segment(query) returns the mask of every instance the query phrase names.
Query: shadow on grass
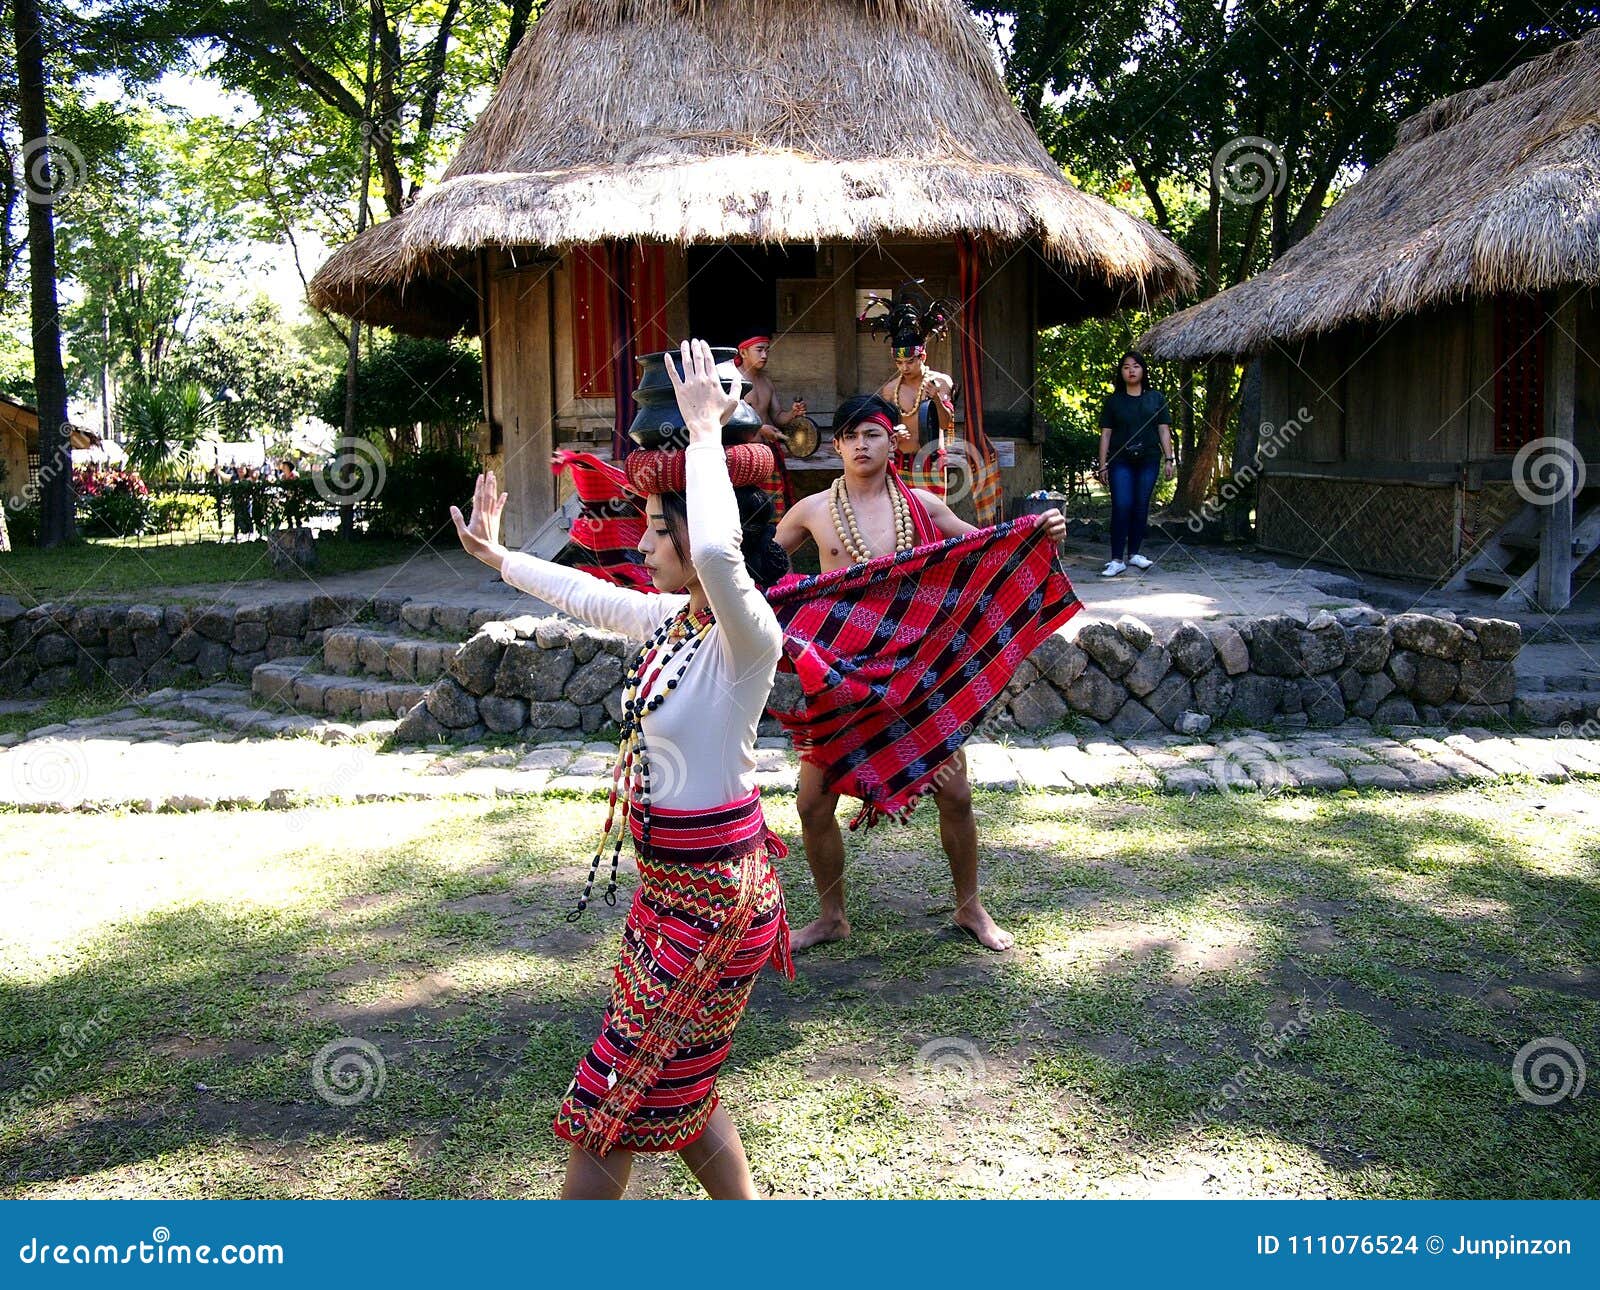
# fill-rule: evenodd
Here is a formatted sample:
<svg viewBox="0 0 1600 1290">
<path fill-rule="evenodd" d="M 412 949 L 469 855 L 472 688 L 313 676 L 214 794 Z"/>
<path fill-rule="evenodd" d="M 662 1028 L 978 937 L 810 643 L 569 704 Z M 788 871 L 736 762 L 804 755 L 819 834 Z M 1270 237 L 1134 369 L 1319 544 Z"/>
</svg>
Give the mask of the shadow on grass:
<svg viewBox="0 0 1600 1290">
<path fill-rule="evenodd" d="M 1541 1107 L 1516 1095 L 1512 1057 L 1532 1038 L 1560 1037 L 1592 1060 L 1600 1045 L 1600 893 L 1591 836 L 1566 870 L 1510 818 L 1433 799 L 1145 799 L 982 795 L 986 900 L 1019 941 L 1008 955 L 988 955 L 951 928 L 948 881 L 931 812 L 906 829 L 849 838 L 853 941 L 802 955 L 798 982 L 763 975 L 721 1083 L 753 1151 L 800 1171 L 819 1141 L 888 1160 L 887 1140 L 910 1140 L 928 1155 L 903 1184 L 907 1193 L 939 1189 L 950 1121 L 967 1140 L 1032 1135 L 1037 1154 L 1086 1152 L 1083 1172 L 1114 1172 L 1140 1160 L 1227 1152 L 1242 1139 L 1321 1165 L 1338 1195 L 1589 1196 L 1600 1190 L 1600 1124 L 1593 1093 Z M 266 912 L 199 903 L 107 929 L 71 970 L 0 988 L 0 1186 L 25 1193 L 107 1170 L 142 1194 L 451 1196 L 551 1193 L 566 1155 L 547 1125 L 603 1008 L 627 894 L 577 927 L 564 921 L 583 875 L 560 829 L 540 828 L 542 809 L 518 805 L 475 817 L 495 859 L 465 872 L 447 860 L 457 829 L 441 825 L 393 855 L 343 855 L 334 898 Z M 352 1088 L 382 1069 L 382 1091 L 345 1107 L 318 1094 L 313 1068 L 324 1045 L 343 1042 Z M 794 848 L 782 869 L 796 926 L 815 910 L 790 799 L 774 800 L 768 814 Z M 967 1098 L 934 1114 L 925 1094 L 929 1052 L 955 1052 L 977 1068 Z M 58 1056 L 67 1038 L 104 1009 L 78 1060 Z"/>
</svg>

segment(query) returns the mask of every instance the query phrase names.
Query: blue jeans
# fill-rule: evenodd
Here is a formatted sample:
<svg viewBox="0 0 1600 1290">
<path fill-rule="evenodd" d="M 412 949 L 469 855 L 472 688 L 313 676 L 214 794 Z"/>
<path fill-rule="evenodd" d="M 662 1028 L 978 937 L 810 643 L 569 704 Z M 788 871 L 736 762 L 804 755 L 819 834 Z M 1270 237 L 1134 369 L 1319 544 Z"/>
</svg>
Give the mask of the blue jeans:
<svg viewBox="0 0 1600 1290">
<path fill-rule="evenodd" d="M 1108 463 L 1108 481 L 1112 502 L 1111 535 L 1111 553 L 1113 559 L 1122 561 L 1139 551 L 1147 531 L 1151 499 L 1160 470 L 1160 458 L 1153 455 L 1140 461 L 1118 456 Z"/>
</svg>

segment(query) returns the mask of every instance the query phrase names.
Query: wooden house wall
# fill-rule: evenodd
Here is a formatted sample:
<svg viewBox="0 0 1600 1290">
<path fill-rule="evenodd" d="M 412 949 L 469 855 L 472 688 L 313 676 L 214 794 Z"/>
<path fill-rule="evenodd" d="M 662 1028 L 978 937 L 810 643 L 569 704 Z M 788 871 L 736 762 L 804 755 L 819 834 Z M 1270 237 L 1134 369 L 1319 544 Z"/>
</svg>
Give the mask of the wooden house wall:
<svg viewBox="0 0 1600 1290">
<path fill-rule="evenodd" d="M 21 502 L 30 481 L 29 458 L 30 444 L 34 452 L 38 450 L 38 416 L 34 411 L 0 400 L 0 465 L 4 466 L 3 495 L 0 500 Z"/>
<path fill-rule="evenodd" d="M 1494 452 L 1496 340 L 1494 300 L 1479 299 L 1377 325 L 1353 327 L 1264 354 L 1262 422 L 1279 427 L 1305 423 L 1265 464 L 1258 499 L 1258 539 L 1265 548 L 1377 572 L 1439 577 L 1452 571 L 1521 504 L 1509 484 L 1511 454 Z M 1591 356 L 1600 352 L 1600 321 L 1595 290 L 1584 292 L 1577 310 L 1576 442 L 1586 461 L 1600 460 L 1600 367 Z"/>
<path fill-rule="evenodd" d="M 559 484 L 547 468 L 549 453 L 562 444 L 609 443 L 614 409 L 612 397 L 578 397 L 574 336 L 573 263 L 569 254 L 553 260 L 493 250 L 483 260 L 488 287 L 484 323 L 486 416 L 497 425 L 502 448 L 488 460 L 501 474 L 510 497 L 505 516 L 505 539 L 514 544 L 525 542 L 557 503 Z M 861 293 L 871 290 L 887 296 L 906 279 L 922 278 L 931 294 L 957 295 L 957 254 L 950 244 L 901 243 L 861 246 L 840 243 L 819 248 L 816 280 L 780 278 L 770 374 L 781 401 L 804 397 L 811 412 L 829 415 L 846 396 L 879 388 L 896 374 L 890 346 L 880 335 L 856 331 Z M 1000 254 L 986 266 L 982 298 L 984 410 L 987 435 L 1015 441 L 1015 465 L 1005 472 L 1005 493 L 1013 497 L 1041 486 L 1042 470 L 1034 395 L 1037 302 L 1030 257 Z M 666 256 L 666 320 L 671 335 L 688 332 L 687 255 L 670 249 Z M 929 343 L 929 365 L 961 380 L 954 340 L 949 333 Z M 958 420 L 965 420 L 965 399 L 958 400 Z"/>
<path fill-rule="evenodd" d="M 502 539 L 513 549 L 529 539 L 543 519 L 553 512 L 557 499 L 549 464 L 554 447 L 554 388 L 552 365 L 552 322 L 557 300 L 559 273 L 553 263 L 524 261 L 515 268 L 511 256 L 497 251 L 486 256 L 486 325 L 483 329 L 487 412 L 499 449 L 488 454 L 485 465 L 495 470 L 508 500 L 502 520 Z"/>
</svg>

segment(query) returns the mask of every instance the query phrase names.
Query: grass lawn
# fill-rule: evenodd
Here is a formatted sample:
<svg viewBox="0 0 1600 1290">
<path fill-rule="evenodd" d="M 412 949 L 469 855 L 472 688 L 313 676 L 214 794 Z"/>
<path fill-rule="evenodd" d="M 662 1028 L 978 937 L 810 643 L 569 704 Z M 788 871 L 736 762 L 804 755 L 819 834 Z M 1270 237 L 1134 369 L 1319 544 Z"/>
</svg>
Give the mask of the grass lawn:
<svg viewBox="0 0 1600 1290">
<path fill-rule="evenodd" d="M 179 544 L 145 545 L 123 538 L 90 538 L 63 548 L 46 551 L 30 547 L 0 554 L 0 594 L 15 597 L 27 606 L 49 600 L 85 601 L 89 599 L 171 587 L 273 578 L 264 540 L 235 543 L 199 542 Z M 317 542 L 318 563 L 314 578 L 402 562 L 420 550 L 417 542 L 362 538 L 351 542 L 321 536 Z M 313 578 L 302 579 L 309 590 L 314 588 Z"/>
<path fill-rule="evenodd" d="M 1595 1090 L 1543 1107 L 1514 1091 L 1512 1056 L 1531 1039 L 1554 1036 L 1600 1058 L 1600 789 L 1577 782 L 1404 795 L 1171 797 L 979 795 L 988 900 L 1019 948 L 994 957 L 955 932 L 934 815 L 849 838 L 855 939 L 803 955 L 796 983 L 764 973 L 720 1083 L 762 1184 L 779 1194 L 870 1196 L 1244 1195 L 1374 1197 L 1593 1197 L 1600 1193 L 1600 1101 Z M 481 1197 L 554 1195 L 566 1155 L 548 1123 L 601 1014 L 625 901 L 566 924 L 604 808 L 596 799 L 502 805 L 462 801 L 183 815 L 8 815 L 0 888 L 0 1087 L 13 1091 L 0 1104 L 0 1194 L 16 1197 Z M 348 1107 L 319 1097 L 312 1072 L 319 1049 L 339 1039 L 364 1039 L 382 1053 L 382 1087 Z M 699 1190 L 674 1157 L 639 1159 L 634 1194 L 691 1197 Z M 782 865 L 796 925 L 816 910 L 799 846 Z M 797 844 L 792 797 L 769 796 L 769 819 Z"/>
</svg>

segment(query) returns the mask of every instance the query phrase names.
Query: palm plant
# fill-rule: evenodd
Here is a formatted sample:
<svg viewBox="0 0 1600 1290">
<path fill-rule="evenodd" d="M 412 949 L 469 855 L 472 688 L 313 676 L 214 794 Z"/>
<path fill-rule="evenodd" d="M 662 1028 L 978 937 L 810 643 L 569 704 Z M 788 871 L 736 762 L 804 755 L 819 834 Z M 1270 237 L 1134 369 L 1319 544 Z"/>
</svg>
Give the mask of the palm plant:
<svg viewBox="0 0 1600 1290">
<path fill-rule="evenodd" d="M 164 482 L 185 477 L 194 461 L 198 446 L 219 419 L 219 403 L 208 397 L 196 382 L 186 381 L 160 384 L 138 384 L 129 386 L 118 403 L 117 418 L 130 464 L 147 480 Z"/>
</svg>

